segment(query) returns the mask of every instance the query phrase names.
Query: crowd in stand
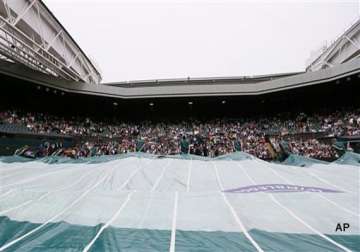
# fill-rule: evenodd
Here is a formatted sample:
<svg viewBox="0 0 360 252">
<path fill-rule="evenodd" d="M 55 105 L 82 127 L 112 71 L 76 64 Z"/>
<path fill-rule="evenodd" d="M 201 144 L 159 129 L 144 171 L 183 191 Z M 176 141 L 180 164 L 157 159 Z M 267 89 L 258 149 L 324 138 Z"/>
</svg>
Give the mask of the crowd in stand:
<svg viewBox="0 0 360 252">
<path fill-rule="evenodd" d="M 53 146 L 49 144 L 45 147 L 44 155 L 54 154 L 75 157 L 86 157 L 98 155 L 111 155 L 139 151 L 152 154 L 165 155 L 184 153 L 213 157 L 241 150 L 263 159 L 270 159 L 274 156 L 271 150 L 271 143 L 276 152 L 279 147 L 278 143 L 283 137 L 290 134 L 313 133 L 323 132 L 328 136 L 360 135 L 360 109 L 348 109 L 307 115 L 303 113 L 295 114 L 281 114 L 269 117 L 249 118 L 201 121 L 193 120 L 177 122 L 166 122 L 156 123 L 148 121 L 137 123 L 122 122 L 117 120 L 99 121 L 78 117 L 66 118 L 40 113 L 22 113 L 18 111 L 10 111 L 0 112 L 0 123 L 15 124 L 22 125 L 32 132 L 40 134 L 51 134 L 81 137 L 77 146 L 67 149 L 61 146 Z M 323 159 L 330 159 L 337 156 L 331 145 L 322 143 L 314 138 L 304 140 L 297 138 L 289 141 L 289 147 L 291 152 L 305 156 Z M 275 135 L 270 142 L 266 141 L 265 135 Z"/>
<path fill-rule="evenodd" d="M 331 160 L 335 158 L 338 158 L 338 155 L 334 148 L 331 145 L 319 142 L 317 139 L 306 139 L 308 140 L 296 139 L 298 140 L 293 140 L 289 141 L 289 146 L 292 153 L 303 156 L 312 158 L 319 159 Z"/>
</svg>

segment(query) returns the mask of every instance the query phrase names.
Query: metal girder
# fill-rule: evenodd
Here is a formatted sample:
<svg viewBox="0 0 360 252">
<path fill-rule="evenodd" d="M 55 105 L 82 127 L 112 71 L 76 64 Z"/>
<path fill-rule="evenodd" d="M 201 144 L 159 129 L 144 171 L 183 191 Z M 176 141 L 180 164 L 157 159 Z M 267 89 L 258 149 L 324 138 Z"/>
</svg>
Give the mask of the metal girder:
<svg viewBox="0 0 360 252">
<path fill-rule="evenodd" d="M 324 61 L 322 65 L 326 65 L 330 67 L 333 67 L 334 65 L 326 61 L 325 62 Z"/>
<path fill-rule="evenodd" d="M 95 77 L 93 76 L 94 74 L 94 73 L 86 60 L 85 61 L 83 57 L 81 57 L 82 64 L 85 66 L 88 71 L 88 74 L 84 77 L 87 81 L 90 75 L 92 77 Z"/>
<path fill-rule="evenodd" d="M 343 38 L 347 39 L 353 46 L 359 50 L 360 50 L 360 45 L 359 44 L 355 42 L 347 36 L 345 35 L 344 34 Z"/>
<path fill-rule="evenodd" d="M 64 31 L 60 30 L 53 39 L 49 42 L 48 43 L 45 49 L 47 52 L 53 44 L 62 33 Z"/>
<path fill-rule="evenodd" d="M 36 61 L 44 65 L 45 65 L 55 73 L 64 78 L 68 79 L 72 79 L 77 81 L 81 78 L 74 72 L 70 70 L 70 74 L 61 69 L 61 65 L 66 66 L 61 62 L 60 62 L 55 58 L 49 54 L 31 39 L 27 37 L 28 41 L 32 41 L 32 46 L 28 45 L 19 38 L 17 38 L 15 34 L 10 32 L 2 27 L 0 29 L 6 36 L 5 40 L 12 39 L 11 46 L 9 43 L 9 48 L 12 47 L 19 50 L 18 54 L 19 53 L 27 55 L 26 59 L 27 58 L 30 60 Z M 11 29 L 17 29 L 15 27 L 5 21 L 7 28 Z M 20 34 L 22 32 L 16 31 Z M 14 53 L 10 54 L 14 56 Z M 26 36 L 25 34 L 22 35 Z"/>
<path fill-rule="evenodd" d="M 23 46 L 30 48 L 30 51 L 34 52 L 32 53 L 34 54 L 29 56 L 33 57 L 33 56 L 42 58 L 42 60 L 46 60 L 42 63 L 46 64 L 50 64 L 49 67 L 50 69 L 54 70 L 54 72 L 60 74 L 58 75 L 63 76 L 64 74 L 72 79 L 77 81 L 81 79 L 81 78 L 77 73 L 70 69 L 69 70 L 71 74 L 71 75 L 63 70 L 62 71 L 61 66 L 66 67 L 66 65 L 47 52 L 31 38 L 30 38 L 25 34 L 20 31 L 15 27 L 8 23 L 7 24 L 9 29 L 10 26 L 14 30 L 15 29 L 17 33 L 21 34 L 22 36 L 32 43 L 31 46 L 28 45 L 16 38 L 16 36 L 12 33 L 7 32 L 9 31 L 2 29 L 14 40 L 15 40 Z M 56 70 L 51 68 L 54 67 L 59 68 Z"/>
<path fill-rule="evenodd" d="M 44 37 L 44 32 L 42 28 L 41 21 L 41 16 L 40 12 L 39 5 L 40 4 L 36 3 L 37 19 L 38 23 L 38 27 L 40 32 L 39 36 L 40 36 L 43 47 L 45 48 L 46 44 Z"/>
<path fill-rule="evenodd" d="M 75 63 L 78 58 L 80 54 L 79 52 L 67 66 L 67 68 L 69 68 Z"/>
<path fill-rule="evenodd" d="M 26 14 L 38 0 L 33 0 L 25 9 L 22 13 L 20 13 L 12 24 L 15 26 Z"/>
<path fill-rule="evenodd" d="M 7 0 L 3 0 L 5 9 L 6 11 L 7 17 L 7 21 L 8 19 L 11 23 L 13 18 L 14 17 L 12 17 L 9 6 L 8 5 Z"/>
<path fill-rule="evenodd" d="M 7 57 L 11 56 L 16 57 L 26 55 L 26 57 L 21 59 L 22 63 L 27 60 L 36 62 L 35 67 L 40 62 L 45 65 L 48 73 L 68 79 L 93 83 L 98 84 L 101 80 L 101 73 L 80 48 L 65 29 L 48 9 L 42 1 L 36 0 L 0 0 L 0 7 L 1 11 L 0 22 L 0 30 L 6 38 L 2 38 L 10 42 L 4 44 L 16 50 L 5 50 L 9 53 Z M 19 62 L 18 57 L 15 61 Z"/>
<path fill-rule="evenodd" d="M 359 37 L 360 39 L 360 19 L 358 19 L 342 34 L 320 55 L 309 65 L 308 64 L 307 70 L 314 71 L 321 69 L 324 66 L 333 67 L 334 65 L 341 64 L 345 62 L 350 59 L 351 59 L 352 55 L 357 55 L 360 50 Z"/>
</svg>

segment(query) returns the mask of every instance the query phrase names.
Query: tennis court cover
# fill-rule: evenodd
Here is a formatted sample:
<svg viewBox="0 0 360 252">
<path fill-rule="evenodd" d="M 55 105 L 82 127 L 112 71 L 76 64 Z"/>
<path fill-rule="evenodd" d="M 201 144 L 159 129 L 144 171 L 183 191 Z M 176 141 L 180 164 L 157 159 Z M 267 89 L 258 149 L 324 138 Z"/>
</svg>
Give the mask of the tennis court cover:
<svg viewBox="0 0 360 252">
<path fill-rule="evenodd" d="M 360 251 L 359 208 L 359 154 L 347 153 L 336 162 L 326 163 L 291 155 L 283 164 L 265 162 L 243 153 L 237 153 L 220 158 L 208 159 L 192 156 L 159 157 L 135 154 L 77 160 L 50 158 L 29 161 L 18 157 L 0 157 L 0 251 L 318 251 Z"/>
</svg>

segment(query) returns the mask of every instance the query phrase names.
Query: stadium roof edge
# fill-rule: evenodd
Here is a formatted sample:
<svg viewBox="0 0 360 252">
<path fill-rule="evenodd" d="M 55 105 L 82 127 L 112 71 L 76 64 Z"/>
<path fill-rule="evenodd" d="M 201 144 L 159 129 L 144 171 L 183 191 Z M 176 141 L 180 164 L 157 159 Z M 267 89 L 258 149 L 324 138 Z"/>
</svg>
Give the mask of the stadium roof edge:
<svg viewBox="0 0 360 252">
<path fill-rule="evenodd" d="M 96 67 L 92 61 L 83 50 L 71 35 L 58 19 L 54 14 L 47 6 L 42 0 L 37 1 L 45 8 L 54 19 L 59 25 L 66 33 L 67 35 L 71 40 L 74 44 L 80 51 L 93 67 L 98 73 L 99 74 L 101 74 L 100 70 L 99 70 L 97 65 Z"/>
<path fill-rule="evenodd" d="M 196 77 L 174 78 L 152 79 L 134 80 L 126 81 L 114 82 L 102 83 L 102 85 L 111 85 L 109 86 L 125 85 L 130 84 L 136 86 L 136 84 L 141 83 L 162 83 L 167 82 L 165 83 L 174 82 L 178 82 L 201 81 L 210 81 L 215 80 L 213 81 L 240 80 L 254 79 L 267 78 L 276 78 L 285 77 L 298 74 L 304 73 L 306 71 L 300 71 L 298 72 L 277 73 L 273 74 L 254 75 L 232 76 L 225 76 L 203 77 Z"/>
<path fill-rule="evenodd" d="M 327 63 L 327 61 L 325 56 L 330 54 L 333 51 L 337 51 L 334 49 L 340 45 L 341 41 L 345 38 L 349 39 L 348 40 L 347 42 L 353 43 L 354 42 L 349 40 L 351 39 L 347 37 L 347 35 L 354 31 L 357 32 L 360 28 L 360 17 L 357 17 L 353 22 L 342 34 L 338 35 L 324 51 L 310 62 L 306 67 L 306 71 L 313 71 L 313 67 L 320 63 Z M 341 54 L 341 53 L 342 52 L 338 53 Z"/>
<path fill-rule="evenodd" d="M 93 85 L 84 83 L 67 81 L 43 74 L 26 67 L 16 64 L 10 64 L 7 62 L 0 62 L 0 73 L 14 78 L 21 79 L 26 81 L 71 93 L 126 99 L 157 98 L 186 97 L 226 96 L 241 96 L 258 95 L 276 92 L 329 82 L 353 75 L 360 77 L 360 58 L 359 58 L 334 67 L 312 72 L 307 72 L 287 77 L 280 78 L 273 80 L 247 84 L 246 83 L 236 84 L 237 83 L 225 84 L 220 82 L 197 85 L 184 83 L 184 85 L 170 86 L 162 86 L 140 87 L 128 88 L 103 85 Z"/>
</svg>

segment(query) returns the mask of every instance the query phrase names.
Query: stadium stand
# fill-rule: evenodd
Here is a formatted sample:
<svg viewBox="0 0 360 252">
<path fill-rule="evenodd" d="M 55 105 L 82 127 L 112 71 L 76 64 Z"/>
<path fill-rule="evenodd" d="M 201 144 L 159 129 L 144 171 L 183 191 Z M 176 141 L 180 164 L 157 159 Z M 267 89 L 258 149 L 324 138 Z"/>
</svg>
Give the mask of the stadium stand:
<svg viewBox="0 0 360 252">
<path fill-rule="evenodd" d="M 265 160 L 272 160 L 281 156 L 280 141 L 287 142 L 289 151 L 292 153 L 318 159 L 333 160 L 339 157 L 330 139 L 346 136 L 360 136 L 360 109 L 348 108 L 343 108 L 335 111 L 310 114 L 301 113 L 297 114 L 281 113 L 271 117 L 267 116 L 233 119 L 224 119 L 201 121 L 196 120 L 176 122 L 155 122 L 147 121 L 139 123 L 124 122 L 116 119 L 104 121 L 98 121 L 80 116 L 67 119 L 62 117 L 41 113 L 23 113 L 15 111 L 8 111 L 0 113 L 0 132 L 7 133 L 31 133 L 39 135 L 44 135 L 81 137 L 77 144 L 70 149 L 55 148 L 54 144 L 42 145 L 37 156 L 45 156 L 54 154 L 75 157 L 88 157 L 98 155 L 113 155 L 138 151 L 158 155 L 193 154 L 201 156 L 215 157 L 237 151 L 243 151 Z M 317 140 L 327 138 L 327 143 Z M 267 137 L 271 135 L 272 141 Z"/>
</svg>

